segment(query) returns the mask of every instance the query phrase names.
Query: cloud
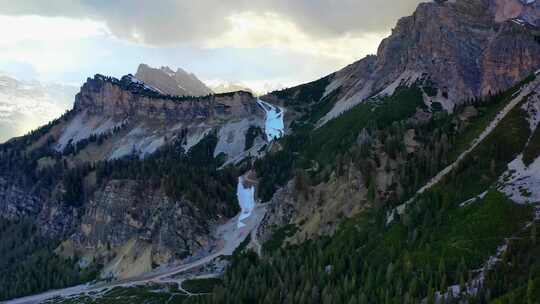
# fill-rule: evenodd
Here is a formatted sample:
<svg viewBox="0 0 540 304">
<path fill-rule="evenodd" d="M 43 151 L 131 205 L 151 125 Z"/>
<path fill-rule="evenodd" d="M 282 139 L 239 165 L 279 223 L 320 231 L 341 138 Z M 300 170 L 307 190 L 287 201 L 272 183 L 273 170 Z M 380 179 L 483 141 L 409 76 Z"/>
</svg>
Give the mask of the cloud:
<svg viewBox="0 0 540 304">
<path fill-rule="evenodd" d="M 37 0 L 0 0 L 0 14 L 9 15 L 40 15 L 47 16 L 84 17 L 104 22 L 114 35 L 122 39 L 154 45 L 162 45 L 184 43 L 198 43 L 216 38 L 231 30 L 230 17 L 247 12 L 253 12 L 260 15 L 273 14 L 291 22 L 302 32 L 316 39 L 322 38 L 329 39 L 351 35 L 386 32 L 396 21 L 399 17 L 410 13 L 421 0 L 381 0 L 377 1 L 365 0 L 297 0 L 293 1 L 287 0 L 196 0 L 163 0 L 159 1 L 137 0 L 51 0 L 47 1 Z"/>
<path fill-rule="evenodd" d="M 226 19 L 230 25 L 229 30 L 218 37 L 207 42 L 205 47 L 214 48 L 268 48 L 306 54 L 315 57 L 325 57 L 341 65 L 349 63 L 353 60 L 361 57 L 376 49 L 380 40 L 386 33 L 345 34 L 337 37 L 314 38 L 304 31 L 296 24 L 284 16 L 273 13 L 258 14 L 252 11 L 232 15 Z"/>
<path fill-rule="evenodd" d="M 39 42 L 48 42 L 57 43 L 69 40 L 95 36 L 108 33 L 106 27 L 103 23 L 94 21 L 87 19 L 79 20 L 71 18 L 61 17 L 53 17 L 55 18 L 36 16 L 0 16 L 0 28 L 5 29 L 14 29 L 12 30 L 4 30 L 0 36 L 0 47 L 14 44 L 26 41 Z"/>
<path fill-rule="evenodd" d="M 12 67 L 14 63 L 30 66 L 35 69 L 34 74 L 40 75 L 62 71 L 71 66 L 78 65 L 85 60 L 81 55 L 88 55 L 83 41 L 93 37 L 108 36 L 107 29 L 104 23 L 87 19 L 79 19 L 63 17 L 45 17 L 32 15 L 16 16 L 10 16 L 0 15 L 0 28 L 14 30 L 5 30 L 0 37 L 0 65 L 5 66 L 11 63 Z"/>
<path fill-rule="evenodd" d="M 23 72 L 44 80 L 79 83 L 93 73 L 103 73 L 118 76 L 135 71 L 138 62 L 146 62 L 155 65 L 182 66 L 202 77 L 225 79 L 232 81 L 251 81 L 250 86 L 263 88 L 267 83 L 289 85 L 318 78 L 375 51 L 380 41 L 401 16 L 408 15 L 421 0 L 265 0 L 70 0 L 0 0 L 0 28 L 11 29 L 0 36 L 0 67 L 10 72 L 19 71 L 19 67 L 13 67 L 14 61 L 19 66 L 31 66 L 34 71 Z"/>
</svg>

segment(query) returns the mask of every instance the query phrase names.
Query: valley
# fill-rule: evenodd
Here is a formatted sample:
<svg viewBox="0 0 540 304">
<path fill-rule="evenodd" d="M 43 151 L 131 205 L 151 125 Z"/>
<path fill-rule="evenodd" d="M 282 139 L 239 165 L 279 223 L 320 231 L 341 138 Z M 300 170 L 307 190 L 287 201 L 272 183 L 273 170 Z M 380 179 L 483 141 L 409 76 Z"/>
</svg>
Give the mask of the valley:
<svg viewBox="0 0 540 304">
<path fill-rule="evenodd" d="M 215 244 L 210 247 L 215 248 L 205 256 L 187 258 L 187 264 L 163 266 L 141 276 L 111 283 L 102 282 L 90 283 L 58 290 L 50 291 L 44 293 L 5 302 L 7 304 L 34 304 L 57 298 L 68 298 L 92 294 L 105 293 L 113 288 L 124 287 L 132 287 L 150 284 L 177 283 L 181 289 L 181 283 L 187 279 L 182 274 L 196 268 L 200 268 L 218 258 L 232 255 L 237 248 L 245 241 L 248 236 L 252 237 L 251 242 L 256 243 L 256 231 L 266 212 L 265 206 L 257 202 L 255 194 L 257 181 L 252 179 L 253 172 L 249 172 L 238 178 L 237 193 L 237 198 L 240 209 L 240 213 L 223 225 L 216 228 L 215 237 Z M 260 100 L 256 101 L 266 113 L 265 132 L 269 142 L 281 138 L 285 133 L 283 119 L 283 110 Z M 193 275 L 188 276 L 191 280 L 199 278 L 215 277 L 222 274 L 218 272 L 209 274 Z"/>
<path fill-rule="evenodd" d="M 405 304 L 475 303 L 486 304 L 536 303 L 540 296 L 540 216 L 540 2 L 516 0 L 459 0 L 420 2 L 412 14 L 400 19 L 374 53 L 316 80 L 258 96 L 246 90 L 216 93 L 195 75 L 180 68 L 158 67 L 140 64 L 136 73 L 117 78 L 98 74 L 88 77 L 75 97 L 73 108 L 58 118 L 32 132 L 0 144 L 0 299 L 6 303 L 91 304 L 127 303 L 230 304 L 244 303 Z M 232 68 L 238 76 L 254 69 Z"/>
</svg>

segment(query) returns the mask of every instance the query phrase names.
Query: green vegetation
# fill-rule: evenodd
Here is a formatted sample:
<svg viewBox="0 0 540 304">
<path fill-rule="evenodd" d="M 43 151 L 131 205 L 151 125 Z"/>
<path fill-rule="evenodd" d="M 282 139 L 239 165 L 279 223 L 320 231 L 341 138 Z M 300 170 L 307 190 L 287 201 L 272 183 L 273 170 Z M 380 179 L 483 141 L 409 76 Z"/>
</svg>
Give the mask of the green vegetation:
<svg viewBox="0 0 540 304">
<path fill-rule="evenodd" d="M 234 167 L 228 167 L 222 170 L 217 170 L 223 162 L 213 156 L 217 140 L 216 134 L 210 134 L 187 153 L 183 152 L 180 142 L 165 147 L 144 160 L 136 158 L 129 158 L 97 163 L 96 168 L 98 184 L 102 184 L 112 179 L 127 179 L 140 181 L 143 185 L 154 188 L 163 187 L 167 195 L 174 200 L 186 199 L 193 203 L 193 207 L 200 209 L 210 218 L 215 218 L 219 215 L 224 215 L 231 218 L 239 212 L 235 191 L 237 183 L 238 173 Z"/>
<path fill-rule="evenodd" d="M 40 236 L 35 225 L 28 221 L 14 222 L 0 219 L 0 287 L 0 300 L 10 299 L 40 292 L 45 290 L 61 288 L 74 285 L 94 279 L 97 274 L 96 266 L 86 269 L 80 269 L 75 261 L 63 259 L 52 252 L 59 243 Z"/>
<path fill-rule="evenodd" d="M 323 180 L 328 174 L 329 170 L 335 166 L 340 155 L 347 153 L 354 144 L 360 131 L 365 128 L 373 129 L 390 127 L 393 123 L 405 120 L 416 113 L 417 108 L 424 106 L 420 89 L 416 87 L 408 88 L 400 86 L 392 96 L 360 104 L 354 108 L 319 128 L 315 129 L 312 122 L 300 121 L 293 129 L 293 134 L 284 138 L 280 142 L 283 146 L 282 150 L 256 162 L 254 167 L 261 178 L 259 186 L 259 194 L 264 201 L 268 200 L 278 187 L 282 186 L 291 179 L 295 168 L 309 170 L 313 176 L 320 175 L 314 181 Z"/>
<path fill-rule="evenodd" d="M 281 249 L 277 246 L 262 260 L 248 253 L 234 263 L 224 277 L 224 287 L 215 288 L 212 300 L 200 298 L 198 303 L 314 303 L 418 303 L 425 299 L 433 303 L 435 291 L 444 290 L 450 285 L 463 284 L 474 277 L 469 270 L 480 268 L 505 240 L 519 232 L 532 217 L 532 207 L 515 204 L 495 190 L 491 190 L 483 200 L 462 208 L 458 204 L 488 189 L 495 182 L 506 164 L 525 145 L 529 130 L 522 110 L 517 107 L 471 155 L 469 160 L 441 183 L 420 197 L 394 225 L 386 226 L 386 209 L 373 209 L 357 217 L 343 222 L 335 235 L 306 242 L 300 245 Z M 480 293 L 472 302 L 484 302 L 485 293 Z M 497 292 L 502 293 L 507 291 L 504 287 Z"/>
<path fill-rule="evenodd" d="M 479 267 L 513 231 L 522 227 L 525 221 L 530 218 L 530 208 L 513 204 L 495 191 L 476 205 L 462 209 L 455 205 L 444 207 L 444 199 L 437 194 L 424 197 L 414 212 L 409 213 L 401 222 L 388 228 L 384 224 L 384 213 L 369 213 L 343 223 L 338 232 L 331 238 L 326 237 L 297 246 L 274 251 L 260 261 L 254 253 L 246 253 L 232 265 L 225 275 L 223 287 L 216 287 L 211 298 L 198 298 L 196 303 L 350 303 L 416 303 L 433 295 L 434 291 L 471 278 L 468 269 Z"/>
<path fill-rule="evenodd" d="M 496 268 L 490 271 L 486 279 L 486 285 L 490 295 L 494 300 L 490 303 L 497 304 L 526 303 L 536 303 L 540 297 L 540 244 L 536 230 L 539 224 L 536 223 L 509 241 L 508 248 Z"/>
<path fill-rule="evenodd" d="M 436 97 L 438 93 L 438 88 L 435 86 L 433 85 L 423 86 L 423 91 L 425 92 L 427 96 L 432 97 Z"/>
<path fill-rule="evenodd" d="M 244 150 L 246 151 L 252 148 L 254 144 L 255 139 L 259 136 L 264 136 L 264 132 L 263 131 L 260 127 L 250 126 L 246 134 L 245 146 Z"/>
<path fill-rule="evenodd" d="M 25 153 L 26 148 L 19 147 L 20 142 L 16 141 L 0 146 L 0 174 L 8 183 L 8 187 L 13 183 L 25 189 L 31 189 L 35 195 L 47 196 L 60 184 L 65 191 L 61 197 L 61 207 L 71 210 L 83 207 L 95 190 L 106 185 L 108 181 L 115 179 L 136 180 L 142 189 L 163 189 L 168 196 L 174 200 L 188 199 L 192 202 L 191 206 L 198 209 L 208 219 L 224 216 L 231 217 L 237 214 L 239 210 L 235 195 L 238 173 L 237 169 L 231 167 L 221 170 L 216 170 L 223 163 L 212 156 L 217 140 L 215 134 L 211 134 L 188 153 L 184 153 L 179 142 L 164 148 L 148 158 L 141 160 L 137 157 L 127 157 L 123 159 L 92 164 L 88 163 L 71 168 L 61 154 L 56 152 L 47 144 L 29 153 Z M 57 256 L 53 251 L 60 242 L 39 236 L 36 228 L 28 223 L 1 221 L 0 226 L 0 274 L 0 299 L 4 299 L 23 296 L 46 290 L 71 286 L 94 279 L 95 268 L 80 270 L 74 261 L 65 260 Z M 55 161 L 52 166 L 40 170 L 37 165 L 38 160 L 46 156 Z M 96 177 L 96 185 L 89 187 L 85 186 L 85 179 L 93 172 Z"/>
<path fill-rule="evenodd" d="M 48 301 L 51 304 L 128 304 L 137 303 L 154 304 L 169 303 L 176 304 L 185 303 L 185 300 L 188 299 L 187 295 L 178 289 L 177 285 L 169 285 L 164 288 L 162 285 L 151 285 L 149 286 L 125 287 L 116 287 L 108 291 L 102 292 L 96 292 L 89 295 L 78 296 L 74 298 L 64 299 L 59 298 Z"/>
<path fill-rule="evenodd" d="M 331 76 L 327 76 L 316 81 L 309 83 L 296 87 L 285 89 L 278 91 L 273 92 L 272 94 L 281 99 L 285 101 L 285 107 L 299 107 L 306 106 L 312 103 L 320 101 L 331 79 Z"/>
<path fill-rule="evenodd" d="M 221 279 L 213 278 L 210 278 L 206 279 L 197 279 L 187 280 L 182 283 L 182 288 L 187 291 L 194 294 L 198 294 L 211 293 L 213 289 L 217 286 L 218 286 L 222 285 L 222 281 Z"/>
<path fill-rule="evenodd" d="M 294 235 L 298 230 L 297 226 L 290 224 L 279 228 L 273 231 L 271 240 L 266 241 L 263 245 L 263 252 L 271 252 L 281 248 L 285 239 Z"/>
<path fill-rule="evenodd" d="M 265 244 L 267 256 L 260 261 L 255 255 L 247 253 L 237 260 L 226 273 L 223 287 L 215 288 L 212 299 L 199 298 L 200 303 L 418 303 L 424 300 L 434 304 L 435 291 L 445 290 L 450 285 L 463 285 L 476 275 L 469 270 L 480 268 L 507 238 L 514 239 L 532 218 L 532 207 L 514 203 L 492 188 L 508 163 L 525 147 L 530 134 L 525 112 L 517 106 L 482 143 L 450 174 L 439 184 L 419 197 L 393 225 L 386 226 L 387 207 L 373 208 L 355 218 L 343 221 L 333 237 L 323 237 L 298 245 L 281 248 L 282 241 L 290 231 L 289 225 L 275 231 L 273 240 Z M 359 131 L 366 128 L 370 137 L 384 138 L 386 153 L 398 155 L 403 153 L 403 147 L 391 144 L 395 137 L 399 138 L 409 126 L 405 122 L 397 123 L 412 113 L 392 113 L 388 124 L 377 112 L 377 104 L 365 104 L 357 107 L 320 129 L 314 130 L 309 140 L 293 135 L 281 141 L 285 147 L 297 147 L 295 157 L 287 158 L 285 151 L 269 156 L 273 164 L 280 158 L 295 167 L 303 165 L 302 158 L 335 164 L 337 174 L 345 156 L 362 167 L 365 159 L 372 157 L 368 140 L 350 154 Z M 452 155 L 457 155 L 471 143 L 510 99 L 512 94 L 507 93 L 473 103 L 475 107 L 484 107 L 478 117 L 469 119 L 467 126 L 459 128 L 456 116 L 440 114 L 424 125 L 414 127 L 416 138 L 424 149 L 410 156 L 403 171 L 402 185 L 410 189 L 406 197 L 449 162 Z M 536 278 L 523 269 L 516 284 L 500 276 L 490 280 L 490 286 L 469 301 L 476 303 L 486 303 L 497 295 L 503 295 L 508 292 L 516 294 L 515 299 L 533 298 L 537 293 Z M 465 207 L 458 207 L 461 203 L 487 190 L 488 194 L 482 200 Z M 533 255 L 517 249 L 510 252 L 521 257 L 524 265 L 529 265 Z M 458 140 L 464 134 L 470 139 L 467 143 Z M 268 169 L 262 161 L 257 169 Z M 367 123 L 372 114 L 377 120 Z M 324 171 L 313 166 L 312 171 Z M 276 169 L 275 176 L 283 174 Z M 374 169 L 367 166 L 366 173 Z M 364 107 L 374 107 L 367 111 Z"/>
<path fill-rule="evenodd" d="M 477 105 L 478 111 L 478 116 L 473 119 L 472 123 L 468 124 L 460 134 L 454 141 L 455 148 L 451 155 L 451 159 L 455 159 L 460 154 L 468 147 L 470 143 L 482 133 L 496 116 L 511 100 L 523 86 L 536 79 L 533 74 L 512 88 L 506 91 L 487 98 L 483 100 L 471 100 L 460 107 L 463 107 L 472 104 Z M 461 109 L 457 109 L 458 113 Z"/>
<path fill-rule="evenodd" d="M 356 140 L 359 133 L 362 129 L 367 127 L 376 128 L 383 128 L 410 117 L 416 113 L 417 108 L 423 106 L 423 103 L 421 91 L 415 87 L 409 88 L 401 87 L 390 97 L 386 97 L 380 100 L 364 103 L 343 114 L 339 118 L 332 120 L 320 128 L 313 131 L 310 135 L 306 145 L 303 150 L 304 166 L 306 169 L 313 161 L 322 164 L 332 164 L 335 160 L 336 152 L 345 151 L 349 149 Z"/>
<path fill-rule="evenodd" d="M 537 127 L 535 131 L 534 131 L 528 144 L 523 153 L 523 160 L 526 166 L 531 165 L 533 161 L 540 156 L 540 128 Z"/>
<path fill-rule="evenodd" d="M 431 105 L 431 109 L 433 113 L 438 112 L 442 112 L 444 110 L 442 104 L 438 102 L 433 102 Z"/>
</svg>

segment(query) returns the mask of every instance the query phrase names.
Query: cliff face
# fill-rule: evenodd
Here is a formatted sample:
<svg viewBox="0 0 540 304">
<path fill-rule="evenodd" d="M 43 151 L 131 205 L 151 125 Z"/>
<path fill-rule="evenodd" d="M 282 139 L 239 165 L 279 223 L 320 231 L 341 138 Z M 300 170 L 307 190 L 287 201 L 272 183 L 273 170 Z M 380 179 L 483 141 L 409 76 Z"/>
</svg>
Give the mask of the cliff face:
<svg viewBox="0 0 540 304">
<path fill-rule="evenodd" d="M 142 270 L 158 265 L 182 259 L 196 252 L 203 250 L 212 240 L 210 228 L 213 224 L 188 201 L 175 201 L 166 196 L 161 189 L 150 189 L 138 182 L 131 180 L 112 180 L 94 193 L 94 198 L 87 204 L 81 218 L 81 222 L 74 235 L 70 237 L 68 242 L 78 256 L 84 256 L 88 263 L 96 261 L 107 265 L 111 260 L 116 259 L 115 263 L 110 263 L 103 275 L 111 274 L 122 277 L 136 275 L 141 273 L 129 273 L 118 264 L 136 266 L 128 258 L 133 258 L 136 250 L 148 251 L 145 260 L 138 261 L 145 266 L 137 265 Z M 126 251 L 126 244 L 135 246 Z"/>
<path fill-rule="evenodd" d="M 471 1 L 458 0 L 424 3 L 420 4 L 414 14 L 399 21 L 389 37 L 383 40 L 375 57 L 371 56 L 361 60 L 332 75 L 332 80 L 327 88 L 327 94 L 335 90 L 340 89 L 336 105 L 320 123 L 326 122 L 359 103 L 378 94 L 390 94 L 400 85 L 411 84 L 420 79 L 427 80 L 439 89 L 436 98 L 448 110 L 452 110 L 454 104 L 462 102 L 469 98 L 483 96 L 505 90 L 517 82 L 529 75 L 540 67 L 540 47 L 537 23 L 540 16 L 539 4 L 535 2 L 527 3 L 517 0 L 477 0 Z"/>
<path fill-rule="evenodd" d="M 235 92 L 227 94 L 213 95 L 196 98 L 169 97 L 152 91 L 152 87 L 147 87 L 134 81 L 132 77 L 127 76 L 118 81 L 98 75 L 94 78 L 87 80 L 76 97 L 74 109 L 78 111 L 88 110 L 89 113 L 122 116 L 138 116 L 163 120 L 189 122 L 197 120 L 215 120 L 233 118 L 241 118 L 257 114 L 259 110 L 252 95 L 246 92 Z"/>
<path fill-rule="evenodd" d="M 249 92 L 236 92 L 198 97 L 185 97 L 165 95 L 130 75 L 124 77 L 119 80 L 98 75 L 86 81 L 76 98 L 72 118 L 54 131 L 57 151 L 63 151 L 69 146 L 86 140 L 93 136 L 109 136 L 108 145 L 102 145 L 96 150 L 88 151 L 87 156 L 83 161 L 90 157 L 94 160 L 115 159 L 134 153 L 142 158 L 174 140 L 183 140 L 185 150 L 189 150 L 210 132 L 227 128 L 229 124 L 241 123 L 242 127 L 227 138 L 218 138 L 222 141 L 243 143 L 242 139 L 250 126 L 262 126 L 264 122 L 264 111 L 258 106 L 254 97 Z M 239 155 L 226 155 L 231 159 Z"/>
</svg>

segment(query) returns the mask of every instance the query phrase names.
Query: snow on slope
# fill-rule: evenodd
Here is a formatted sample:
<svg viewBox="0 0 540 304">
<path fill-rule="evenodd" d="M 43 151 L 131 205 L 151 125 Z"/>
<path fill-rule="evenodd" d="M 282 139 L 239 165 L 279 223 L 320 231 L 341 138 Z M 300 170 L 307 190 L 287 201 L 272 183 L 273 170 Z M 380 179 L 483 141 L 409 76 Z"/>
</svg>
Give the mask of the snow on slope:
<svg viewBox="0 0 540 304">
<path fill-rule="evenodd" d="M 536 203 L 540 203 L 540 158 L 537 158 L 533 163 L 528 166 L 525 165 L 523 161 L 523 155 L 521 154 L 509 164 L 507 172 L 500 178 L 500 182 L 502 185 L 499 190 L 507 195 L 513 201 L 521 204 Z"/>
<path fill-rule="evenodd" d="M 123 121 L 116 122 L 108 117 L 101 117 L 87 114 L 86 112 L 81 112 L 74 117 L 65 128 L 62 133 L 55 148 L 58 151 L 63 151 L 69 143 L 75 144 L 94 135 L 102 135 L 111 132 L 114 128 L 122 126 Z"/>
</svg>

